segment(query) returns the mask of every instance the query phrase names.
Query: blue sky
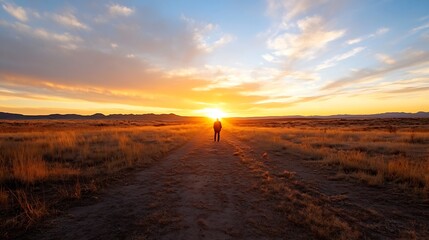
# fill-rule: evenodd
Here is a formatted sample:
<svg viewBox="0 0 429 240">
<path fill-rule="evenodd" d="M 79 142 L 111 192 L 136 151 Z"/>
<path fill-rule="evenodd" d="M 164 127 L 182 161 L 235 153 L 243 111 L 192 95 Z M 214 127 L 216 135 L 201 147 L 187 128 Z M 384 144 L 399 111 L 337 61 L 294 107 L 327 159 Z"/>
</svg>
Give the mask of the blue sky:
<svg viewBox="0 0 429 240">
<path fill-rule="evenodd" d="M 349 1 L 309 0 L 221 1 L 23 1 L 0 0 L 0 111 L 34 114 L 51 113 L 119 113 L 172 112 L 185 115 L 199 114 L 208 108 L 220 108 L 231 116 L 283 115 L 296 114 L 308 115 L 346 113 L 371 113 L 391 111 L 429 111 L 429 10 L 429 2 L 421 0 Z"/>
</svg>

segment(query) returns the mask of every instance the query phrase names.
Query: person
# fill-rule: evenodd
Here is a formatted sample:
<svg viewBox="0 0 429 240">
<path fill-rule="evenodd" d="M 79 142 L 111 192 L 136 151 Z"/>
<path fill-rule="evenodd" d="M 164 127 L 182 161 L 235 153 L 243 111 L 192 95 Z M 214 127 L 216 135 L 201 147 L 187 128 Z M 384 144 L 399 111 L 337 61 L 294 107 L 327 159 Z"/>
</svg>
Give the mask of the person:
<svg viewBox="0 0 429 240">
<path fill-rule="evenodd" d="M 218 143 L 220 139 L 220 132 L 222 128 L 222 125 L 218 118 L 217 118 L 213 125 L 214 133 L 214 141 L 216 141 L 216 136 L 217 138 Z"/>
</svg>

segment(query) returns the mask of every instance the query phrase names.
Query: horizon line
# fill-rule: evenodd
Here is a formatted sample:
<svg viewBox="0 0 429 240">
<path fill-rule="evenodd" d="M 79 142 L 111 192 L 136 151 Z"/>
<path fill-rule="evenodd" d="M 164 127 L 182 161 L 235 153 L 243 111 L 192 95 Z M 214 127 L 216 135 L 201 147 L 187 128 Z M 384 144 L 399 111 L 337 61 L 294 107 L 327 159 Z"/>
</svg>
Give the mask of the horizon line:
<svg viewBox="0 0 429 240">
<path fill-rule="evenodd" d="M 412 114 L 425 113 L 429 113 L 429 111 L 420 110 L 416 112 L 389 112 L 367 113 L 359 113 L 355 114 L 347 113 L 341 113 L 326 115 L 303 115 L 299 114 L 277 115 L 265 115 L 243 116 L 231 116 L 223 117 L 224 119 L 233 118 L 270 118 L 293 117 L 322 117 L 345 116 L 366 116 L 386 114 Z M 208 118 L 207 116 L 201 115 L 182 115 L 170 112 L 171 113 L 155 113 L 151 112 L 143 113 L 115 113 L 107 114 L 100 112 L 95 112 L 92 114 L 67 113 L 60 113 L 38 114 L 28 114 L 8 112 L 4 112 L 0 111 L 0 114 L 5 114 L 26 116 L 30 117 L 39 116 L 45 116 L 58 115 L 62 116 L 69 115 L 74 115 L 88 117 L 96 115 L 110 116 L 119 115 L 173 115 L 181 117 L 204 117 Z"/>
</svg>

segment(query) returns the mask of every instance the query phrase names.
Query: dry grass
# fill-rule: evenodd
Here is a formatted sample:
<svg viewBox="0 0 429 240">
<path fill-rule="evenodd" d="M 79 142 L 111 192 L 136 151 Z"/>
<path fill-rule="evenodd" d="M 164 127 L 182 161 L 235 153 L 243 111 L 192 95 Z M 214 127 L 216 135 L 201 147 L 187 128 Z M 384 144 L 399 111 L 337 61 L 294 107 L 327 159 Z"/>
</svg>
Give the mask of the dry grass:
<svg viewBox="0 0 429 240">
<path fill-rule="evenodd" d="M 16 133 L 6 133 L 0 134 L 0 182 L 15 181 L 27 184 L 33 184 L 39 181 L 69 178 L 71 176 L 84 176 L 105 173 L 115 172 L 119 170 L 137 165 L 144 165 L 161 156 L 166 152 L 182 144 L 189 136 L 189 131 L 196 126 L 186 126 L 182 127 L 174 126 L 156 127 L 144 126 L 146 127 L 120 128 L 114 128 L 86 131 L 79 130 L 62 132 Z"/>
<path fill-rule="evenodd" d="M 309 160 L 316 160 L 326 164 L 339 166 L 339 170 L 353 178 L 358 179 L 371 185 L 381 185 L 388 181 L 423 194 L 427 196 L 429 192 L 429 130 L 426 119 L 418 120 L 409 120 L 397 121 L 392 132 L 392 125 L 380 126 L 376 124 L 386 124 L 386 120 L 375 120 L 364 122 L 337 120 L 322 121 L 312 120 L 290 121 L 281 123 L 270 122 L 269 128 L 260 122 L 242 124 L 237 123 L 233 130 L 235 135 L 252 144 L 258 145 L 270 152 L 279 155 L 286 153 L 298 154 L 303 158 Z"/>
<path fill-rule="evenodd" d="M 0 206 L 1 210 L 0 219 L 0 230 L 8 228 L 25 227 L 37 221 L 55 210 L 56 206 L 61 206 L 61 202 L 68 199 L 80 199 L 83 194 L 95 191 L 109 179 L 126 170 L 147 166 L 163 156 L 169 151 L 184 144 L 198 129 L 199 124 L 191 124 L 151 126 L 139 122 L 124 124 L 113 121 L 100 122 L 86 121 L 36 121 L 32 122 L 8 121 L 0 123 L 4 127 L 0 132 Z"/>
<path fill-rule="evenodd" d="M 33 195 L 29 194 L 23 190 L 17 190 L 11 193 L 15 199 L 19 206 L 21 210 L 21 214 L 15 217 L 16 221 L 17 219 L 20 224 L 26 223 L 28 227 L 30 223 L 34 223 L 49 213 L 47 207 L 46 202 L 38 197 L 34 197 Z"/>
<path fill-rule="evenodd" d="M 303 225 L 309 228 L 315 237 L 325 239 L 361 239 L 363 230 L 349 221 L 348 217 L 341 216 L 341 209 L 331 205 L 332 201 L 341 201 L 347 197 L 343 195 L 327 197 L 316 194 L 303 183 L 295 179 L 295 173 L 287 171 L 273 173 L 277 171 L 263 165 L 271 161 L 270 156 L 290 156 L 286 159 L 300 159 L 318 163 L 322 166 L 332 166 L 338 170 L 336 175 L 329 178 L 337 180 L 359 180 L 369 185 L 380 186 L 387 182 L 394 183 L 398 187 L 425 197 L 429 194 L 429 120 L 417 120 L 396 121 L 394 128 L 384 126 L 388 120 L 359 121 L 329 120 L 325 121 L 311 120 L 269 121 L 236 121 L 229 129 L 239 140 L 248 145 L 248 149 L 236 149 L 234 155 L 242 157 L 241 161 L 249 167 L 250 171 L 261 178 L 261 183 L 257 188 L 267 197 L 267 201 L 276 200 L 277 210 L 297 225 Z M 251 153 L 250 149 L 257 149 L 258 153 Z M 375 215 L 368 210 L 368 214 Z"/>
<path fill-rule="evenodd" d="M 252 155 L 248 149 L 241 149 L 239 144 L 235 145 L 237 154 L 241 158 L 241 162 L 247 166 L 252 174 L 260 179 L 260 182 L 254 187 L 261 191 L 265 198 L 265 204 L 275 203 L 275 209 L 280 214 L 280 218 L 285 217 L 291 222 L 298 225 L 304 226 L 311 230 L 312 234 L 317 238 L 326 239 L 359 239 L 360 235 L 359 231 L 354 227 L 336 215 L 337 210 L 328 205 L 323 197 L 315 197 L 310 194 L 311 190 L 295 179 L 295 172 L 284 171 L 277 175 L 273 174 L 265 164 L 265 160 L 262 155 L 259 158 Z M 279 219 L 279 221 L 284 221 L 284 219 Z"/>
</svg>

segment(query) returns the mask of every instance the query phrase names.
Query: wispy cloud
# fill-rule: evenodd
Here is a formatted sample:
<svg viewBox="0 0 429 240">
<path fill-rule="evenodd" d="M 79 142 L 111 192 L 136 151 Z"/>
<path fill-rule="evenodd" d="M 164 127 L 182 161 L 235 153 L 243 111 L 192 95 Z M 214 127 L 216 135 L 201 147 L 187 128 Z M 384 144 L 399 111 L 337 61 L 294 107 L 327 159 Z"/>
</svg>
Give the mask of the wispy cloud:
<svg viewBox="0 0 429 240">
<path fill-rule="evenodd" d="M 346 30 L 328 30 L 325 22 L 320 16 L 314 16 L 312 17 L 308 17 L 298 21 L 297 24 L 300 33 L 296 34 L 288 32 L 284 32 L 267 40 L 267 44 L 268 48 L 274 50 L 273 54 L 279 56 L 286 56 L 291 58 L 300 59 L 304 58 L 309 59 L 314 58 L 316 53 L 317 53 L 322 49 L 330 42 L 335 40 L 343 36 Z"/>
<path fill-rule="evenodd" d="M 356 44 L 369 39 L 383 35 L 390 31 L 390 29 L 386 27 L 382 27 L 382 28 L 377 29 L 376 32 L 369 34 L 368 35 L 356 38 L 347 40 L 346 43 L 350 45 Z"/>
<path fill-rule="evenodd" d="M 57 14 L 53 14 L 52 17 L 54 20 L 55 21 L 60 24 L 67 27 L 76 28 L 80 29 L 89 30 L 89 27 L 85 24 L 78 20 L 72 13 L 68 12 L 69 13 Z"/>
<path fill-rule="evenodd" d="M 426 63 L 429 56 L 429 52 L 410 52 L 405 52 L 403 57 L 397 59 L 396 62 L 379 68 L 371 68 L 359 70 L 346 77 L 340 79 L 328 84 L 321 89 L 323 90 L 334 90 L 357 84 L 362 82 L 366 82 L 380 79 L 382 77 L 390 73 L 417 66 Z"/>
<path fill-rule="evenodd" d="M 424 20 L 429 19 L 429 15 L 425 15 L 427 16 L 423 16 L 418 19 L 418 21 L 426 21 Z"/>
<path fill-rule="evenodd" d="M 94 42 L 93 48 L 99 48 L 102 46 L 109 50 L 115 49 L 115 52 L 120 53 L 124 56 L 131 53 L 138 57 L 155 63 L 172 67 L 178 67 L 175 65 L 186 65 L 207 54 L 225 45 L 233 39 L 231 35 L 222 32 L 220 26 L 214 23 L 203 23 L 196 20 L 192 20 L 194 25 L 186 21 L 180 16 L 176 19 L 167 18 L 158 12 L 147 9 L 139 9 L 140 14 L 136 14 L 129 18 L 114 18 L 100 14 L 96 15 L 105 17 L 104 22 L 97 22 L 104 25 L 102 29 L 108 29 L 108 31 L 102 31 L 97 27 L 93 27 L 92 40 L 87 42 L 90 44 Z M 95 44 L 93 38 L 100 41 L 99 44 Z"/>
<path fill-rule="evenodd" d="M 288 28 L 292 25 L 292 21 L 294 18 L 301 17 L 308 11 L 318 6 L 323 3 L 327 3 L 323 0 L 291 0 L 285 1 L 271 0 L 267 0 L 267 13 L 272 17 L 280 19 L 280 23 L 278 27 L 282 29 Z"/>
<path fill-rule="evenodd" d="M 372 36 L 377 36 L 382 35 L 390 31 L 390 29 L 385 27 L 378 29 L 375 34 L 369 35 Z"/>
<path fill-rule="evenodd" d="M 363 51 L 366 48 L 364 47 L 358 47 L 339 55 L 337 55 L 333 57 L 326 60 L 320 64 L 316 67 L 316 70 L 320 70 L 335 66 L 338 62 L 342 61 L 354 56 L 359 53 Z"/>
<path fill-rule="evenodd" d="M 418 92 L 429 91 L 429 87 L 408 87 L 404 88 L 395 90 L 388 91 L 388 93 L 411 93 Z"/>
<path fill-rule="evenodd" d="M 275 58 L 270 54 L 266 54 L 262 55 L 262 58 L 268 62 L 274 62 L 275 60 Z"/>
<path fill-rule="evenodd" d="M 360 38 L 353 38 L 355 39 L 351 39 L 347 41 L 347 44 L 352 45 L 360 42 L 364 39 Z"/>
<path fill-rule="evenodd" d="M 394 59 L 387 55 L 386 54 L 378 53 L 377 55 L 376 53 L 376 58 L 383 63 L 391 65 L 392 64 L 396 63 L 396 61 Z"/>
<path fill-rule="evenodd" d="M 429 63 L 426 65 L 424 65 L 421 67 L 407 71 L 411 74 L 416 75 L 425 75 L 429 76 Z M 429 85 L 429 82 L 428 83 Z"/>
<path fill-rule="evenodd" d="M 255 103 L 256 105 L 263 106 L 268 106 L 271 108 L 282 108 L 294 106 L 303 103 L 311 102 L 316 101 L 320 101 L 327 98 L 327 96 L 323 95 L 316 95 L 314 96 L 295 97 L 289 96 L 273 97 L 262 100 Z"/>
<path fill-rule="evenodd" d="M 58 43 L 62 47 L 68 49 L 77 49 L 77 44 L 83 41 L 79 36 L 76 36 L 69 33 L 59 33 L 51 32 L 45 29 L 41 28 L 33 28 L 28 25 L 19 22 L 15 23 L 11 23 L 5 22 L 0 21 L 0 25 L 8 27 L 17 31 L 22 34 L 40 39 Z"/>
<path fill-rule="evenodd" d="M 108 6 L 108 8 L 110 15 L 115 16 L 127 16 L 131 15 L 136 11 L 132 8 L 129 8 L 129 7 L 117 4 L 112 4 Z"/>
<path fill-rule="evenodd" d="M 186 23 L 188 27 L 189 31 L 191 31 L 193 35 L 193 39 L 196 44 L 197 48 L 205 52 L 209 53 L 216 49 L 225 45 L 232 41 L 235 38 L 231 34 L 227 34 L 220 31 L 220 27 L 218 25 L 211 23 L 205 23 L 199 22 L 193 19 L 183 16 L 181 17 Z"/>
<path fill-rule="evenodd" d="M 424 24 L 413 28 L 410 32 L 413 33 L 415 33 L 425 29 L 429 28 L 429 22 L 428 22 Z"/>
<path fill-rule="evenodd" d="M 6 2 L 2 4 L 3 9 L 8 13 L 17 19 L 23 22 L 25 22 L 28 20 L 28 16 L 26 11 L 24 8 Z"/>
</svg>

